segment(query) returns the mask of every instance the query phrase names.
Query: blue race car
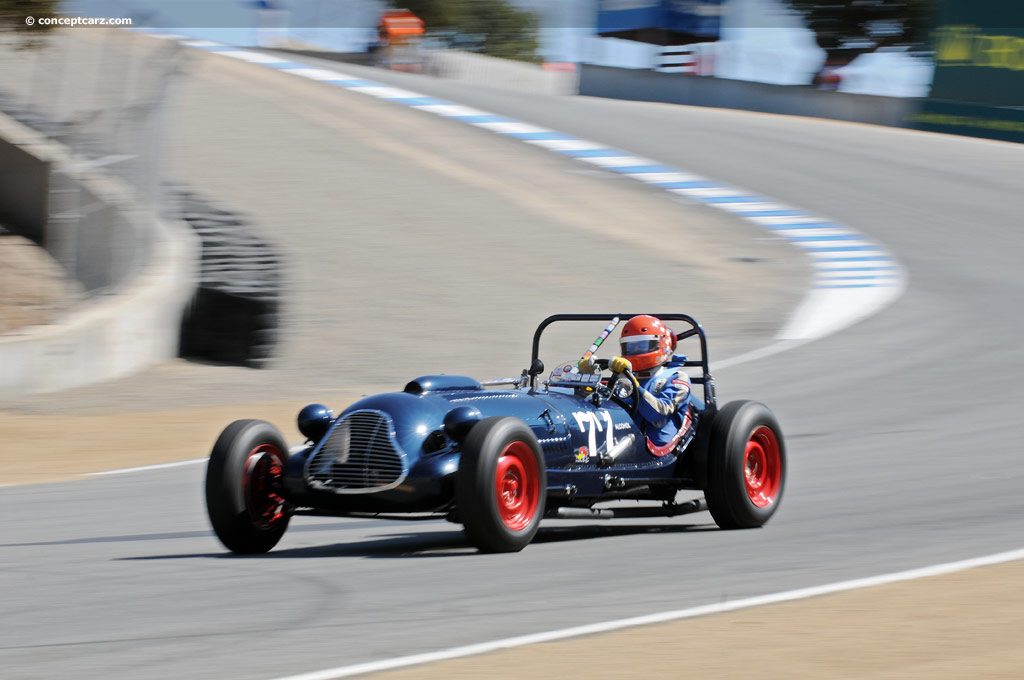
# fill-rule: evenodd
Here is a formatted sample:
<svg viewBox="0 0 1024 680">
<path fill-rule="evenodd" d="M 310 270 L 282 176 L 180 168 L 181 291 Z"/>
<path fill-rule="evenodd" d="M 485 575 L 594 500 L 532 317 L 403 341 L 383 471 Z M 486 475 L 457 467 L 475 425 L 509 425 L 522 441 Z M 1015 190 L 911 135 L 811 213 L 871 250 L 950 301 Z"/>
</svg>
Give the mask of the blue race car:
<svg viewBox="0 0 1024 680">
<path fill-rule="evenodd" d="M 673 516 L 707 509 L 721 529 L 761 527 L 775 512 L 785 487 L 786 457 L 782 432 L 772 411 L 758 402 L 736 400 L 718 409 L 703 328 L 692 318 L 681 314 L 657 314 L 659 319 L 687 324 L 675 338 L 698 345 L 699 359 L 674 358 L 693 371 L 692 382 L 703 387 L 703 398 L 693 395 L 683 421 L 684 432 L 672 450 L 654 453 L 638 415 L 637 381 L 628 370 L 607 375 L 608 360 L 596 359 L 597 373 L 578 370 L 579 360 L 561 363 L 543 381 L 544 365 L 538 356 L 542 332 L 555 321 L 613 321 L 585 356 L 590 356 L 620 319 L 637 315 L 561 314 L 546 318 L 534 333 L 531 364 L 518 378 L 482 382 L 460 375 L 430 375 L 414 379 L 400 392 L 367 396 L 335 416 L 324 406 L 314 403 L 300 410 L 297 426 L 308 442 L 290 452 L 276 427 L 262 420 L 236 420 L 221 433 L 210 455 L 206 480 L 206 502 L 212 526 L 225 547 L 237 553 L 264 553 L 278 544 L 293 514 L 400 519 L 444 518 L 462 525 L 470 542 L 483 552 L 521 551 L 534 538 L 542 518 L 597 519 Z M 704 499 L 675 503 L 678 490 L 703 490 Z M 617 500 L 654 501 L 622 508 L 594 506 Z"/>
</svg>

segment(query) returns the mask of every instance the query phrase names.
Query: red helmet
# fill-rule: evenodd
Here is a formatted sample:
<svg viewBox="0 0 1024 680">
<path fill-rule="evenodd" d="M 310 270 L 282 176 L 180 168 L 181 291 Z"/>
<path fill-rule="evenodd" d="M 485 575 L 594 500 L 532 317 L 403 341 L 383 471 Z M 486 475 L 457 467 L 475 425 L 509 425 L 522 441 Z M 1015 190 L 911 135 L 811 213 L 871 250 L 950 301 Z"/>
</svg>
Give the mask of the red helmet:
<svg viewBox="0 0 1024 680">
<path fill-rule="evenodd" d="M 632 365 L 634 371 L 646 371 L 661 365 L 670 359 L 676 344 L 675 334 L 667 328 L 661 320 L 648 314 L 632 317 L 621 330 L 620 343 L 622 356 L 628 359 Z"/>
</svg>

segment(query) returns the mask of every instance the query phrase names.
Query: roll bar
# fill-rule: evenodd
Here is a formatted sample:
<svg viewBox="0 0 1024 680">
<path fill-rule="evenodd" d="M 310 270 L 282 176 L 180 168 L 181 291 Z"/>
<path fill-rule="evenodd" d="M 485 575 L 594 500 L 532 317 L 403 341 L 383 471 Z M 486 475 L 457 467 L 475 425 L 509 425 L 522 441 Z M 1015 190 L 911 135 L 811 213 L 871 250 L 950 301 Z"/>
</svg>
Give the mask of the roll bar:
<svg viewBox="0 0 1024 680">
<path fill-rule="evenodd" d="M 702 367 L 701 375 L 693 378 L 692 382 L 703 385 L 705 403 L 710 406 L 716 406 L 715 384 L 710 372 L 705 332 L 698 322 L 691 316 L 683 314 L 653 314 L 644 312 L 665 322 L 680 321 L 689 325 L 688 329 L 682 332 L 677 332 L 677 340 L 681 341 L 695 335 L 699 336 L 701 355 L 699 359 L 689 359 L 682 365 L 690 367 Z M 531 389 L 536 389 L 539 371 L 535 371 L 539 357 L 540 339 L 544 330 L 553 323 L 563 321 L 593 321 L 606 322 L 617 316 L 625 320 L 642 314 L 555 314 L 544 319 L 537 328 L 533 338 L 531 362 L 529 372 Z"/>
</svg>

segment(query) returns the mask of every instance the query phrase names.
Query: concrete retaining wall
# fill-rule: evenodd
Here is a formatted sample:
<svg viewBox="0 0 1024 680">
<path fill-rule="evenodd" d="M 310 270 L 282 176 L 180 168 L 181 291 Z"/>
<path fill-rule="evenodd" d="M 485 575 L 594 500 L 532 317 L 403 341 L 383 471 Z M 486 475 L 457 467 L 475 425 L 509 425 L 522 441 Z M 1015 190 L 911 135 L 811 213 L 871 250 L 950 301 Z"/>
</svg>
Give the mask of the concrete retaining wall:
<svg viewBox="0 0 1024 680">
<path fill-rule="evenodd" d="M 177 356 L 182 311 L 192 296 L 196 253 L 195 243 L 188 228 L 179 223 L 163 222 L 157 228 L 157 242 L 152 259 L 119 294 L 89 298 L 59 323 L 25 328 L 0 337 L 0 398 L 14 398 L 26 394 L 56 391 L 131 374 L 157 361 Z"/>
<path fill-rule="evenodd" d="M 279 52 L 317 58 L 324 59 L 363 66 L 368 66 L 372 65 L 372 60 L 369 52 L 363 52 L 347 53 L 335 52 L 324 49 L 320 50 L 314 49 L 298 49 L 279 47 L 275 47 L 274 50 Z"/>
<path fill-rule="evenodd" d="M 136 209 L 126 186 L 96 170 L 77 166 L 66 150 L 0 114 L 0 159 L 12 158 L 35 173 L 29 177 L 7 173 L 0 174 L 0 197 L 13 199 L 4 206 L 15 219 L 4 222 L 9 229 L 42 243 L 70 275 L 93 293 L 55 324 L 26 327 L 0 337 L 0 397 L 9 398 L 31 393 L 54 391 L 131 374 L 154 362 L 176 356 L 183 312 L 192 296 L 197 279 L 198 241 L 185 223 L 158 220 Z M 38 220 L 40 204 L 51 219 Z M 45 180 L 37 172 L 42 166 L 50 170 Z"/>
<path fill-rule="evenodd" d="M 436 77 L 455 80 L 480 85 L 541 94 L 572 94 L 576 92 L 577 76 L 576 72 L 550 71 L 540 65 L 455 50 L 436 50 L 425 53 L 425 72 Z"/>
<path fill-rule="evenodd" d="M 923 100 L 832 92 L 797 86 L 783 86 L 745 81 L 609 67 L 585 64 L 581 66 L 579 94 L 611 98 L 727 108 L 773 113 L 806 116 L 901 127 L 909 126 L 910 117 L 920 109 Z"/>
<path fill-rule="evenodd" d="M 87 293 L 115 291 L 150 258 L 153 239 L 148 224 L 150 216 L 134 206 L 130 190 L 119 181 L 89 167 L 88 163 L 72 159 L 66 147 L 49 140 L 40 133 L 0 113 L 0 202 L 0 219 L 10 231 L 20 234 L 42 246 Z"/>
<path fill-rule="evenodd" d="M 424 50 L 413 54 L 412 62 L 422 58 L 422 72 L 435 77 L 456 80 L 489 87 L 544 94 L 572 94 L 576 92 L 578 77 L 576 71 L 550 70 L 541 65 L 456 50 Z M 340 53 L 304 49 L 276 48 L 274 51 L 372 67 L 377 61 L 388 59 L 386 52 L 375 55 L 368 53 Z"/>
<path fill-rule="evenodd" d="M 98 173 L 69 170 L 66 164 L 60 162 L 52 168 L 50 179 L 50 217 L 44 233 L 43 246 L 62 266 L 71 278 L 79 282 L 87 294 L 118 291 L 152 257 L 153 239 L 150 213 L 137 208 L 123 183 Z"/>
</svg>

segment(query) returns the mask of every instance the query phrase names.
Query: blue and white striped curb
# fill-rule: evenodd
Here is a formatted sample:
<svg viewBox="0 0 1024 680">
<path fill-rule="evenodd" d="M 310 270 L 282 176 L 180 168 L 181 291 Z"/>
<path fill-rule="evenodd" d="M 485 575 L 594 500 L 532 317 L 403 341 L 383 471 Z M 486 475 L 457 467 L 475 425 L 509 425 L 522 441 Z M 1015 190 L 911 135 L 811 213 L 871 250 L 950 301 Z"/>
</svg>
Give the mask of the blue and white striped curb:
<svg viewBox="0 0 1024 680">
<path fill-rule="evenodd" d="M 814 273 L 812 289 L 778 337 L 782 340 L 810 340 L 833 333 L 871 314 L 895 300 L 907 286 L 903 268 L 881 244 L 851 228 L 739 188 L 598 143 L 459 104 L 339 72 L 289 61 L 277 56 L 203 40 L 191 40 L 177 35 L 149 34 L 160 38 L 180 40 L 183 44 L 223 56 L 277 69 L 294 75 L 368 95 L 461 122 L 525 142 L 687 198 L 755 224 L 801 249 L 809 257 Z"/>
</svg>

